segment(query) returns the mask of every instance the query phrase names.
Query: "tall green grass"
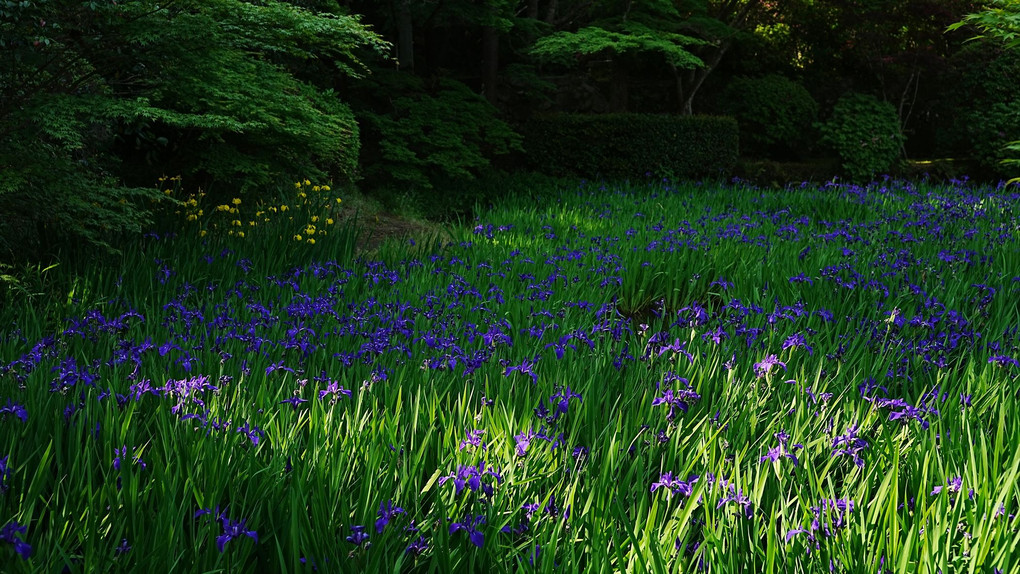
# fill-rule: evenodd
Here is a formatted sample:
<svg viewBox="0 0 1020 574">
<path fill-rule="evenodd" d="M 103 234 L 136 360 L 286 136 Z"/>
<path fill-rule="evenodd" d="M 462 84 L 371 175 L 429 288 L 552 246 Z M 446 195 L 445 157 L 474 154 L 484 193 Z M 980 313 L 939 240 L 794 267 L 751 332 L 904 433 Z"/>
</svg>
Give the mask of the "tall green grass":
<svg viewBox="0 0 1020 574">
<path fill-rule="evenodd" d="M 389 243 L 368 259 L 354 257 L 355 223 L 314 243 L 293 240 L 292 220 L 267 222 L 264 234 L 153 235 L 126 250 L 120 267 L 96 269 L 69 279 L 60 299 L 3 309 L 0 359 L 0 461 L 6 457 L 0 524 L 20 524 L 33 553 L 23 560 L 11 544 L 0 543 L 0 564 L 9 571 L 294 571 L 893 572 L 1015 571 L 1020 429 L 1016 421 L 1020 270 L 1015 213 L 1020 197 L 1006 189 L 885 183 L 765 191 L 740 184 L 665 184 L 612 186 L 589 183 L 530 192 L 547 200 L 506 199 L 443 244 Z M 401 508 L 378 533 L 381 506 Z M 785 366 L 761 366 L 772 355 Z"/>
</svg>

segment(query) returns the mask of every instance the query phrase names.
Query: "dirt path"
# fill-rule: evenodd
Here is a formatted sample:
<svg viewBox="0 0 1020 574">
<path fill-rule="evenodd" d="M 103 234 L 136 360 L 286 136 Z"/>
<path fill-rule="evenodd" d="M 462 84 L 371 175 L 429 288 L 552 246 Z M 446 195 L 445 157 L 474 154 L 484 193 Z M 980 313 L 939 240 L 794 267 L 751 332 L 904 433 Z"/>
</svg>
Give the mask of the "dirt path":
<svg viewBox="0 0 1020 574">
<path fill-rule="evenodd" d="M 393 214 L 383 213 L 377 213 L 366 216 L 362 216 L 358 218 L 359 235 L 357 243 L 357 252 L 362 253 L 369 253 L 375 251 L 388 239 L 417 239 L 435 232 L 428 224 Z"/>
<path fill-rule="evenodd" d="M 358 254 L 371 254 L 388 240 L 397 241 L 411 239 L 421 243 L 438 238 L 447 238 L 449 232 L 438 224 L 421 219 L 385 210 L 376 202 L 359 194 L 353 194 L 345 198 L 343 211 L 340 216 L 340 222 L 356 221 L 358 232 L 356 250 Z"/>
</svg>

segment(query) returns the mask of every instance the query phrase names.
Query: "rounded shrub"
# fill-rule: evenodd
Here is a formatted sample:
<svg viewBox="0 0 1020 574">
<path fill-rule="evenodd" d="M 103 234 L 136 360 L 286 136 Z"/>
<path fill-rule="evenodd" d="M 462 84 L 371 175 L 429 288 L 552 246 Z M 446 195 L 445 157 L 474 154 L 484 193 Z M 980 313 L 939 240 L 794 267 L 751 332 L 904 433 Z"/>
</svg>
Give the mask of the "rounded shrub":
<svg viewBox="0 0 1020 574">
<path fill-rule="evenodd" d="M 740 145 L 745 155 L 780 159 L 801 158 L 815 141 L 814 124 L 817 118 L 818 106 L 808 91 L 798 83 L 779 75 L 768 75 L 760 78 L 738 77 L 729 83 L 722 95 L 723 111 L 738 121 L 740 133 Z"/>
<path fill-rule="evenodd" d="M 866 94 L 849 93 L 838 100 L 828 121 L 821 125 L 822 142 L 831 146 L 839 156 L 846 175 L 856 180 L 869 179 L 892 168 L 899 157 L 903 139 L 896 110 L 893 105 Z"/>
</svg>

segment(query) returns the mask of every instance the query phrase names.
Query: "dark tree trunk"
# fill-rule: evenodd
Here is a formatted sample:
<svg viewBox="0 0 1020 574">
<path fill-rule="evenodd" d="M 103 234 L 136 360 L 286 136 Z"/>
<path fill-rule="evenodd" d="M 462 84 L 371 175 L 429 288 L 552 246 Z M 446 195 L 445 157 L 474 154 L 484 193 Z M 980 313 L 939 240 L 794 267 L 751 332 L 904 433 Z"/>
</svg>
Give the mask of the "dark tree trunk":
<svg viewBox="0 0 1020 574">
<path fill-rule="evenodd" d="M 693 100 L 707 77 L 716 69 L 732 43 L 732 36 L 719 39 L 719 43 L 707 56 L 703 56 L 704 67 L 691 70 L 685 74 L 674 69 L 676 79 L 680 113 L 684 115 L 693 115 Z M 732 28 L 739 30 L 746 27 L 751 16 L 765 4 L 760 0 L 750 0 L 743 3 L 739 0 L 728 0 L 719 6 L 715 16 Z"/>
<path fill-rule="evenodd" d="M 499 30 L 492 24 L 482 27 L 482 48 L 483 54 L 482 69 L 482 93 L 489 102 L 495 104 L 498 95 L 497 91 L 499 59 Z M 496 6 L 490 2 L 489 8 L 490 12 L 490 18 L 495 19 L 496 15 Z"/>
<path fill-rule="evenodd" d="M 410 8 L 410 0 L 397 0 L 398 3 L 396 12 L 397 16 L 398 38 L 398 67 L 403 70 L 414 71 L 414 56 L 413 23 L 412 14 Z"/>
<path fill-rule="evenodd" d="M 539 14 L 539 0 L 528 0 L 526 13 L 526 17 L 530 19 L 537 19 Z"/>
<path fill-rule="evenodd" d="M 731 41 L 725 39 L 708 58 L 704 60 L 705 66 L 691 70 L 686 74 L 686 80 L 681 73 L 677 73 L 678 97 L 680 101 L 680 114 L 685 115 L 693 115 L 693 100 L 706 79 L 719 64 L 731 45 Z"/>
<path fill-rule="evenodd" d="M 487 26 L 483 28 L 483 94 L 490 102 L 495 103 L 497 96 L 498 70 L 499 62 L 499 32 L 493 27 Z"/>
<path fill-rule="evenodd" d="M 558 5 L 558 0 L 550 0 L 546 14 L 545 21 L 549 24 L 554 24 L 556 20 L 557 11 Z"/>
<path fill-rule="evenodd" d="M 626 112 L 628 108 L 629 90 L 629 74 L 627 65 L 618 59 L 613 61 L 613 71 L 610 89 L 610 111 L 619 113 Z"/>
</svg>

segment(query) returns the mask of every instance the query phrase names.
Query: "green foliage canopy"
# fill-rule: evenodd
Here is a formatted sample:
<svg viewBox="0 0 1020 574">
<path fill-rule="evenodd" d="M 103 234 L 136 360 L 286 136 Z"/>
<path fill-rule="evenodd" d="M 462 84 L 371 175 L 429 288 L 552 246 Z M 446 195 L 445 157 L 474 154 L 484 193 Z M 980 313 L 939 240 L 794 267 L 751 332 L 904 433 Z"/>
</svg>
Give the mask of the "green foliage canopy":
<svg viewBox="0 0 1020 574">
<path fill-rule="evenodd" d="M 579 56 L 606 55 L 624 56 L 651 52 L 660 54 L 671 64 L 679 68 L 686 69 L 702 66 L 703 62 L 684 47 L 695 44 L 700 41 L 690 36 L 653 29 L 641 24 L 630 22 L 620 27 L 620 31 L 608 30 L 598 26 L 587 26 L 575 32 L 564 31 L 555 33 L 537 40 L 530 53 L 539 60 L 568 66 L 574 64 Z"/>
<path fill-rule="evenodd" d="M 556 64 L 571 67 L 593 62 L 600 58 L 612 63 L 611 106 L 615 111 L 626 111 L 629 65 L 638 63 L 638 59 L 657 55 L 674 72 L 705 67 L 705 62 L 690 51 L 690 47 L 702 45 L 707 42 L 682 33 L 683 16 L 672 3 L 661 0 L 636 0 L 629 2 L 598 2 L 591 8 L 591 19 L 584 25 L 575 30 L 562 30 L 538 39 L 528 53 L 539 62 Z"/>
<path fill-rule="evenodd" d="M 280 1 L 202 0 L 139 1 L 123 3 L 29 0 L 0 2 L 0 102 L 0 166 L 5 174 L 0 183 L 0 207 L 45 228 L 106 246 L 116 232 L 138 232 L 155 197 L 154 178 L 163 173 L 180 174 L 239 192 L 297 175 L 315 175 L 322 170 L 341 177 L 353 176 L 357 159 L 357 126 L 352 113 L 334 94 L 295 79 L 286 63 L 314 58 L 328 60 L 340 75 L 360 76 L 366 72 L 356 50 L 384 50 L 386 44 L 355 17 L 313 13 Z"/>
<path fill-rule="evenodd" d="M 1014 52 L 1020 50 L 1020 0 L 991 0 L 990 4 L 985 10 L 966 16 L 962 21 L 949 26 L 950 31 L 969 25 L 975 27 L 983 33 L 979 38 L 992 39 L 1002 42 L 1005 48 Z M 1011 76 L 1014 82 L 1008 102 L 999 101 L 985 110 L 977 112 L 980 119 L 999 124 L 998 139 L 991 131 L 993 142 L 1007 136 L 1011 139 L 1020 136 L 1020 99 L 1015 96 L 1015 76 Z M 1020 139 L 1005 144 L 1000 147 L 1002 155 L 1020 153 Z M 1000 163 L 1014 169 L 1020 170 L 1020 157 L 1002 157 Z M 1014 183 L 1020 182 L 1020 176 L 1009 180 Z"/>
<path fill-rule="evenodd" d="M 989 0 L 987 7 L 982 11 L 967 15 L 959 22 L 953 24 L 948 27 L 949 31 L 957 30 L 965 26 L 974 26 L 983 33 L 979 38 L 995 39 L 1002 42 L 1011 49 L 1020 49 L 1020 0 Z"/>
</svg>

